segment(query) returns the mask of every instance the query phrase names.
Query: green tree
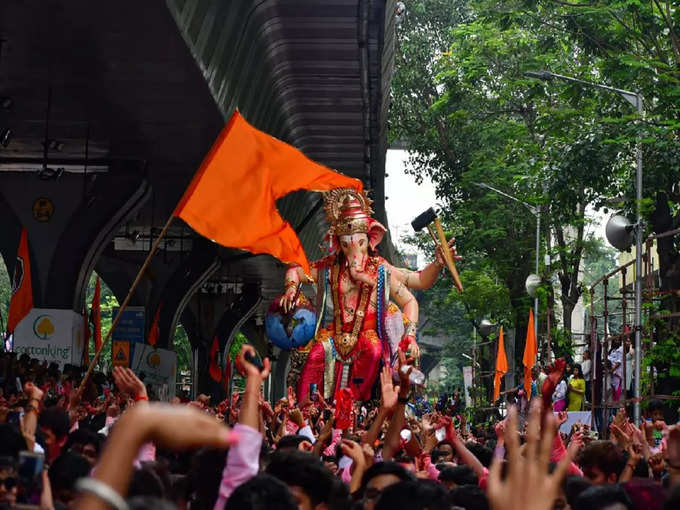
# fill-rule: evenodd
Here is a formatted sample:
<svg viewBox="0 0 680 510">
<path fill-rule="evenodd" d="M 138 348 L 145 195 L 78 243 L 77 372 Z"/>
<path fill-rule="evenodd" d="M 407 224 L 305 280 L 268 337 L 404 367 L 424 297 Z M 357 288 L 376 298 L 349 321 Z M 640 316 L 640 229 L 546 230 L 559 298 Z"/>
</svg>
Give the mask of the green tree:
<svg viewBox="0 0 680 510">
<path fill-rule="evenodd" d="M 680 103 L 680 37 L 679 32 L 680 12 L 673 2 L 656 0 L 650 1 L 633 0 L 622 2 L 597 0 L 586 2 L 560 2 L 554 1 L 506 1 L 497 5 L 498 10 L 515 12 L 517 17 L 532 19 L 540 29 L 554 37 L 565 37 L 593 62 L 591 72 L 579 73 L 579 77 L 630 90 L 639 90 L 645 98 L 646 122 L 630 122 L 634 114 L 620 119 L 627 122 L 617 141 L 627 149 L 622 161 L 629 160 L 633 142 L 639 137 L 643 138 L 644 182 L 644 205 L 650 229 L 658 233 L 677 227 L 680 223 L 680 188 L 676 185 L 680 178 L 680 146 L 678 142 Z M 661 284 L 663 290 L 680 289 L 680 253 L 673 238 L 666 238 L 658 244 Z M 623 196 L 618 205 L 630 211 L 635 210 L 633 182 L 630 165 L 615 180 L 616 192 L 610 196 Z M 670 310 L 679 310 L 679 300 L 673 295 L 667 299 Z M 575 89 L 580 93 L 592 94 L 578 86 L 559 86 L 565 92 Z M 619 98 L 615 99 L 630 111 L 631 107 Z M 609 94 L 596 91 L 601 96 Z"/>
<path fill-rule="evenodd" d="M 435 184 L 437 193 L 446 207 L 445 215 L 465 255 L 476 254 L 507 288 L 514 311 L 512 322 L 517 325 L 525 324 L 529 301 L 524 290 L 524 278 L 533 271 L 535 220 L 522 205 L 495 194 L 480 190 L 474 183 L 486 182 L 542 209 L 544 221 L 555 240 L 556 270 L 560 282 L 564 329 L 571 330 L 571 313 L 583 290 L 578 280 L 581 258 L 590 245 L 584 236 L 587 206 L 601 200 L 601 194 L 619 167 L 620 144 L 611 140 L 619 136 L 620 114 L 613 102 L 575 92 L 559 101 L 542 85 L 526 78 L 525 70 L 547 67 L 572 75 L 591 69 L 592 61 L 586 56 L 574 58 L 574 49 L 566 37 L 558 38 L 546 33 L 530 22 L 499 15 L 482 2 L 467 2 L 456 26 L 446 27 L 452 41 L 448 52 L 437 54 L 433 48 L 429 59 L 437 73 L 395 82 L 394 102 L 412 105 L 408 108 L 395 108 L 394 137 L 408 140 L 411 152 L 411 171 L 417 176 L 428 175 Z M 411 122 L 413 106 L 411 98 L 434 78 L 434 101 L 420 101 L 419 107 L 426 126 Z M 410 44 L 422 31 L 415 30 L 407 38 Z M 404 71 L 409 78 L 414 74 L 409 68 Z M 464 262 L 464 272 L 471 264 Z"/>
</svg>

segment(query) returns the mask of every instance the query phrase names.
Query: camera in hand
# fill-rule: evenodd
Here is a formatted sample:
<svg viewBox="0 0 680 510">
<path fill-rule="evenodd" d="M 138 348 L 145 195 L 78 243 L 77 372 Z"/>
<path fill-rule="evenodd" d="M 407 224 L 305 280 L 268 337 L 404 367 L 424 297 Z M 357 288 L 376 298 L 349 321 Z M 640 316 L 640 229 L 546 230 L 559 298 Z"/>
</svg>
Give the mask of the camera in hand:
<svg viewBox="0 0 680 510">
<path fill-rule="evenodd" d="M 261 371 L 264 369 L 263 363 L 257 355 L 253 356 L 250 352 L 246 352 L 244 357 L 247 362 L 253 365 Z"/>
</svg>

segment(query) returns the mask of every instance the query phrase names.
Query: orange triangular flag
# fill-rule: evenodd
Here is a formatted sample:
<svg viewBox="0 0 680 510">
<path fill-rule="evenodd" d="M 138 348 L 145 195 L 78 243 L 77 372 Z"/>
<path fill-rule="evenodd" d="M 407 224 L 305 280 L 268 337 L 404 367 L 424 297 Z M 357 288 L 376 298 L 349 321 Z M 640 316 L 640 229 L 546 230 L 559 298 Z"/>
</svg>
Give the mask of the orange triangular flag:
<svg viewBox="0 0 680 510">
<path fill-rule="evenodd" d="M 148 336 L 148 343 L 154 348 L 159 338 L 160 331 L 159 333 L 159 315 L 161 310 L 162 304 L 159 305 L 154 316 L 153 322 L 150 330 Z"/>
<path fill-rule="evenodd" d="M 254 128 L 236 111 L 224 128 L 200 167 L 176 208 L 173 215 L 181 218 L 200 234 L 222 245 L 245 250 L 255 254 L 268 253 L 287 263 L 299 264 L 308 275 L 309 264 L 301 244 L 294 230 L 280 215 L 276 207 L 276 201 L 292 191 L 303 189 L 321 191 L 345 187 L 361 191 L 363 187 L 361 181 L 340 174 L 310 160 L 295 148 Z"/>
<path fill-rule="evenodd" d="M 219 343 L 218 338 L 219 337 L 215 336 L 210 350 L 209 357 L 209 373 L 211 377 L 214 381 L 219 382 L 222 380 L 222 372 L 219 366 L 218 360 L 219 354 Z"/>
<path fill-rule="evenodd" d="M 93 333 L 96 353 L 101 349 L 101 307 L 100 303 L 101 293 L 101 285 L 99 276 L 97 276 L 91 307 L 91 318 L 93 325 Z"/>
<path fill-rule="evenodd" d="M 22 228 L 12 282 L 12 291 L 8 316 L 7 327 L 7 331 L 12 333 L 21 320 L 30 312 L 33 307 L 33 300 L 30 257 L 26 229 Z"/>
<path fill-rule="evenodd" d="M 524 374 L 524 386 L 527 397 L 527 399 L 531 399 L 531 369 L 535 364 L 538 350 L 534 327 L 534 319 L 533 310 L 530 309 L 529 321 L 528 325 L 524 352 L 523 356 Z"/>
<path fill-rule="evenodd" d="M 504 337 L 503 328 L 501 325 L 499 334 L 498 347 L 496 363 L 496 368 L 494 382 L 494 393 L 493 402 L 497 401 L 500 395 L 501 378 L 507 373 L 508 368 L 504 342 Z"/>
</svg>

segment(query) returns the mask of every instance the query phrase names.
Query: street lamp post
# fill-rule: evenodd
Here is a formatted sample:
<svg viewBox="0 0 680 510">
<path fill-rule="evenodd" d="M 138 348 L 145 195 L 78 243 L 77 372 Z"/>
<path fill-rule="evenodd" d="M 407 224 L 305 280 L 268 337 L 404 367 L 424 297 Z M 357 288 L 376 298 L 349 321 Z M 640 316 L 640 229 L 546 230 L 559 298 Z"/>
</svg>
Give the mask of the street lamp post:
<svg viewBox="0 0 680 510">
<path fill-rule="evenodd" d="M 639 139 L 636 149 L 636 221 L 635 230 L 636 234 L 635 283 L 635 358 L 634 375 L 635 379 L 634 390 L 634 420 L 637 424 L 640 419 L 640 407 L 639 403 L 640 389 L 640 360 L 641 338 L 641 284 L 642 262 L 642 239 L 643 233 L 641 213 L 642 187 L 642 148 Z M 528 76 L 546 81 L 557 79 L 607 91 L 617 93 L 635 108 L 641 119 L 644 115 L 643 106 L 643 98 L 639 92 L 634 92 L 555 73 L 543 70 L 543 71 L 524 73 Z"/>
<path fill-rule="evenodd" d="M 540 274 L 539 273 L 540 234 L 541 218 L 541 212 L 539 207 L 531 205 L 515 197 L 493 187 L 486 183 L 475 183 L 476 186 L 488 189 L 505 197 L 524 205 L 536 218 L 536 243 L 535 266 L 536 275 Z M 538 342 L 538 299 L 537 295 L 534 299 L 534 331 L 535 337 Z"/>
</svg>

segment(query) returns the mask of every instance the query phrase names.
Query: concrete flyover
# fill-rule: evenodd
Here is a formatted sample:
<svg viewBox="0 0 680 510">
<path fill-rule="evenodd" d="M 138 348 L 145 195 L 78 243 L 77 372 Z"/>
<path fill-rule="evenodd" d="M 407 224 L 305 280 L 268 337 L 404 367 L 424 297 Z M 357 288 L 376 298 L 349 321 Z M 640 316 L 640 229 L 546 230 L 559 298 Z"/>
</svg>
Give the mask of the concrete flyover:
<svg viewBox="0 0 680 510">
<path fill-rule="evenodd" d="M 393 61 L 394 1 L 374 0 L 232 0 L 102 1 L 8 0 L 0 3 L 0 96 L 11 99 L 10 107 L 0 110 L 0 131 L 10 130 L 7 146 L 0 145 L 0 248 L 11 275 L 22 225 L 27 229 L 30 244 L 35 307 L 82 311 L 88 277 L 95 269 L 122 300 L 149 247 L 231 112 L 236 108 L 255 126 L 292 144 L 313 159 L 364 181 L 373 194 L 378 219 L 386 223 L 384 204 L 384 173 L 388 100 Z M 163 302 L 160 315 L 161 345 L 171 346 L 175 325 L 185 323 L 196 357 L 198 390 L 206 390 L 207 349 L 216 334 L 225 350 L 236 326 L 248 331 L 263 355 L 272 349 L 262 339 L 262 317 L 271 299 L 281 291 L 283 265 L 269 256 L 252 256 L 199 239 L 190 228 L 177 219 L 133 299 L 133 304 L 144 307 L 150 318 Z M 280 201 L 279 210 L 297 230 L 310 259 L 319 256 L 318 245 L 325 228 L 317 194 L 298 192 Z M 46 198 L 52 209 L 48 217 L 36 215 L 36 203 Z M 281 376 L 272 383 L 272 393 L 279 396 L 284 388 Z M 380 248 L 389 259 L 395 256 L 389 238 Z"/>
</svg>

